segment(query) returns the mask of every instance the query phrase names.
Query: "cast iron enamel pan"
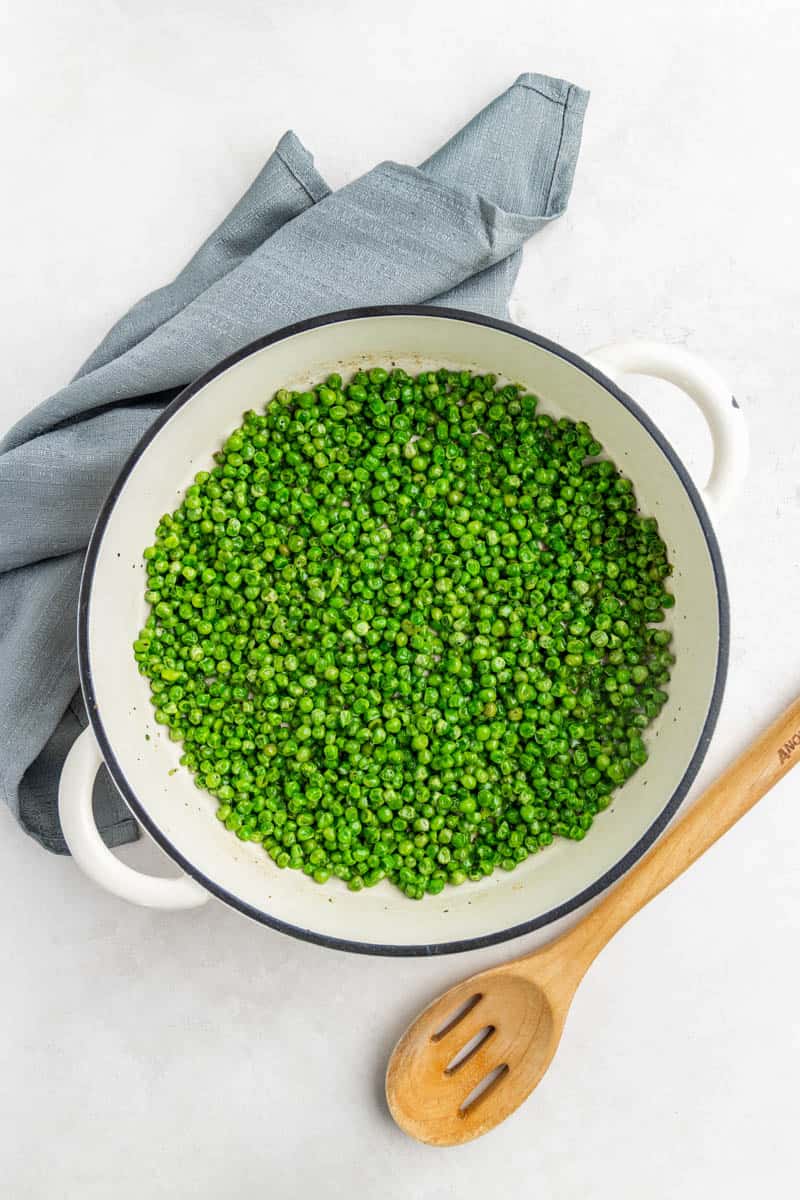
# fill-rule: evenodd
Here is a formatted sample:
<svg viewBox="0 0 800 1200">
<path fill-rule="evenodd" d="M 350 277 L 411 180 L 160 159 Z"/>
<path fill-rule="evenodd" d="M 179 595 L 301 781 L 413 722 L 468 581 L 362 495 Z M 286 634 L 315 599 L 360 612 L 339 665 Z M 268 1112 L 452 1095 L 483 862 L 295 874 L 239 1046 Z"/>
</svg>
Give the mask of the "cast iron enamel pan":
<svg viewBox="0 0 800 1200">
<path fill-rule="evenodd" d="M 741 413 L 717 373 L 682 349 L 650 343 L 623 343 L 582 358 L 524 329 L 471 313 L 432 307 L 384 307 L 327 314 L 269 335 L 240 350 L 184 390 L 160 416 L 133 452 L 101 511 L 88 548 L 81 589 L 78 638 L 81 681 L 91 724 L 72 748 L 61 779 L 60 808 L 64 832 L 77 864 L 97 883 L 133 903 L 183 909 L 204 903 L 211 894 L 248 917 L 297 937 L 335 948 L 371 954 L 434 955 L 487 946 L 546 926 L 604 891 L 644 853 L 672 817 L 699 769 L 715 724 L 724 687 L 729 641 L 728 603 L 722 561 L 706 507 L 721 508 L 743 478 L 747 442 Z M 178 764 L 180 750 L 153 721 L 147 682 L 138 672 L 130 646 L 145 617 L 143 552 L 162 513 L 172 510 L 195 473 L 211 465 L 211 455 L 247 409 L 262 406 L 279 387 L 305 387 L 336 370 L 345 375 L 362 365 L 388 362 L 416 372 L 432 365 L 474 369 L 518 381 L 540 396 L 543 411 L 587 421 L 613 460 L 633 479 L 642 508 L 657 518 L 674 566 L 672 622 L 676 660 L 667 706 L 647 735 L 651 758 L 621 790 L 582 843 L 558 842 L 515 870 L 414 902 L 386 883 L 356 894 L 335 882 L 318 886 L 298 871 L 277 869 L 258 845 L 239 842 L 214 819 L 214 802 Z M 624 371 L 666 377 L 693 397 L 707 418 L 714 442 L 714 468 L 702 499 L 676 453 L 641 410 L 613 380 Z M 178 879 L 158 879 L 137 872 L 115 858 L 100 840 L 91 815 L 92 782 L 102 760 L 137 821 L 182 870 Z"/>
</svg>

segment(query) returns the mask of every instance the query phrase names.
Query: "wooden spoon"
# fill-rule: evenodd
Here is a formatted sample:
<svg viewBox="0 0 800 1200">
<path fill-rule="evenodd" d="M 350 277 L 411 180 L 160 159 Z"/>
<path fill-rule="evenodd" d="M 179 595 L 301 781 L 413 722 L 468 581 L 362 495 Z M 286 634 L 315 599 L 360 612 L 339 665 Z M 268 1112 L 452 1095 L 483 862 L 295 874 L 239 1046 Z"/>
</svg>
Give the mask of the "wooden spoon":
<svg viewBox="0 0 800 1200">
<path fill-rule="evenodd" d="M 479 973 L 440 996 L 408 1028 L 391 1054 L 386 1077 L 386 1093 L 390 1111 L 401 1129 L 418 1140 L 440 1146 L 460 1144 L 486 1133 L 513 1112 L 540 1082 L 556 1051 L 570 1004 L 579 982 L 596 956 L 625 922 L 691 865 L 800 760 L 800 702 L 799 698 L 707 789 L 692 808 L 585 918 L 563 936 L 532 954 Z"/>
</svg>

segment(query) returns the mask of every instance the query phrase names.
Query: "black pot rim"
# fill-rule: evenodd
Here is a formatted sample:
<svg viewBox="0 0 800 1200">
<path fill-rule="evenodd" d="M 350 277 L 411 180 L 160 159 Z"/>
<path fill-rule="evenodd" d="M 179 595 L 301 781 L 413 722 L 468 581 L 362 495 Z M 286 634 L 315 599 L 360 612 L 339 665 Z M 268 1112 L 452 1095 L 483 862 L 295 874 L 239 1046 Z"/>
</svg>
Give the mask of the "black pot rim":
<svg viewBox="0 0 800 1200">
<path fill-rule="evenodd" d="M 652 421 L 630 397 L 592 365 L 556 343 L 509 322 L 464 310 L 425 305 L 359 307 L 325 314 L 287 326 L 255 340 L 221 361 L 181 391 L 156 419 L 133 450 L 104 503 L 89 541 L 81 579 L 78 616 L 78 655 L 80 679 L 89 719 L 108 771 L 133 814 L 158 845 L 191 877 L 218 899 L 256 921 L 304 941 L 355 953 L 400 957 L 431 956 L 457 953 L 497 944 L 531 933 L 569 914 L 607 889 L 638 861 L 672 819 L 697 775 L 717 722 L 727 675 L 730 630 L 728 592 L 719 546 L 705 506 L 680 457 Z M 174 413 L 217 376 L 252 353 L 311 329 L 362 318 L 412 316 L 453 320 L 490 327 L 522 339 L 556 355 L 599 383 L 639 421 L 667 458 L 688 494 L 705 538 L 713 570 L 718 602 L 719 638 L 715 681 L 708 709 L 693 755 L 680 781 L 655 820 L 627 853 L 601 876 L 569 900 L 532 919 L 489 934 L 446 942 L 399 945 L 354 941 L 325 934 L 284 921 L 246 903 L 189 862 L 151 818 L 129 785 L 106 732 L 97 706 L 89 656 L 89 609 L 95 566 L 108 520 L 124 485 L 147 447 Z"/>
</svg>

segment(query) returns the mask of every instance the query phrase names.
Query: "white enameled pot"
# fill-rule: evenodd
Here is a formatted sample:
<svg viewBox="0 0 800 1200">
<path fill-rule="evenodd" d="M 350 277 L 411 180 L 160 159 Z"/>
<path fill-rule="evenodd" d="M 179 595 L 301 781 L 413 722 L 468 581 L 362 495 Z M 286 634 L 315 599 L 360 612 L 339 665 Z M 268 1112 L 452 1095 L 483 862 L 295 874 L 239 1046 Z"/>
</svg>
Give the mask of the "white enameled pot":
<svg viewBox="0 0 800 1200">
<path fill-rule="evenodd" d="M 675 812 L 699 768 L 715 723 L 725 680 L 729 633 L 725 577 L 707 509 L 724 506 L 745 473 L 747 446 L 742 415 L 722 379 L 701 361 L 679 348 L 650 343 L 624 343 L 581 358 L 521 328 L 477 315 L 444 309 L 386 307 L 326 315 L 271 335 L 238 352 L 181 393 L 152 426 L 127 463 L 99 517 L 88 550 L 81 591 L 78 635 L 81 680 L 91 725 L 79 738 L 64 765 L 59 806 L 66 840 L 78 865 L 101 886 L 130 901 L 155 907 L 188 908 L 202 903 L 212 894 L 257 921 L 326 946 L 372 953 L 433 954 L 467 949 L 513 938 L 563 916 L 610 885 L 643 854 Z M 180 749 L 153 720 L 147 681 L 138 672 L 130 646 L 146 615 L 143 547 L 150 543 L 160 515 L 176 507 L 185 488 L 248 409 L 263 406 L 280 387 L 303 388 L 330 374 L 391 362 L 413 372 L 442 365 L 488 372 L 521 383 L 541 398 L 542 411 L 587 421 L 611 458 L 632 478 L 642 509 L 657 518 L 674 567 L 675 608 L 670 613 L 676 658 L 667 705 L 647 734 L 650 759 L 623 787 L 580 844 L 561 840 L 515 869 L 413 903 L 387 883 L 353 894 L 337 881 L 319 887 L 298 871 L 276 869 L 260 846 L 238 841 L 214 817 L 215 803 L 178 764 Z M 714 443 L 713 469 L 702 500 L 673 448 L 612 379 L 625 372 L 655 375 L 677 384 L 696 401 L 709 423 Z M 179 879 L 152 878 L 130 869 L 105 848 L 92 821 L 92 783 L 102 760 L 139 823 L 183 870 Z"/>
</svg>

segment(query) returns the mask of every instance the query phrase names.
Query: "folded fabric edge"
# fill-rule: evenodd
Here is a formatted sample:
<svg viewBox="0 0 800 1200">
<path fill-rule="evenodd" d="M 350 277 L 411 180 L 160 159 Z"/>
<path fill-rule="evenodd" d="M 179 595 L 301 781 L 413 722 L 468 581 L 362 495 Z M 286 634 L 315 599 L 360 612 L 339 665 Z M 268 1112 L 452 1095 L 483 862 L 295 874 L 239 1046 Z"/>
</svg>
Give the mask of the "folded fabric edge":
<svg viewBox="0 0 800 1200">
<path fill-rule="evenodd" d="M 288 130 L 278 142 L 275 152 L 312 201 L 317 202 L 331 194 L 331 189 L 314 166 L 313 158 L 293 130 Z"/>
<path fill-rule="evenodd" d="M 414 192 L 427 191 L 457 218 L 462 218 L 471 207 L 479 215 L 488 237 L 492 241 L 492 227 L 505 229 L 514 243 L 500 251 L 494 243 L 486 261 L 476 265 L 473 275 L 487 268 L 521 248 L 521 243 L 562 213 L 560 212 L 529 213 L 511 210 L 486 199 L 479 192 L 447 184 L 424 173 L 421 169 L 387 159 L 372 169 L 392 179 L 395 185 Z M 563 147 L 559 151 L 559 156 L 567 151 Z M 551 179 L 550 191 L 554 187 Z M 557 157 L 556 168 L 560 165 Z"/>
<path fill-rule="evenodd" d="M 558 104 L 563 104 L 567 103 L 572 92 L 581 92 L 588 101 L 589 93 L 566 80 L 531 72 L 523 72 L 515 81 L 514 86 L 522 86 L 534 91 Z"/>
<path fill-rule="evenodd" d="M 547 218 L 558 216 L 564 212 L 571 190 L 582 137 L 583 121 L 591 93 L 573 85 L 567 85 L 568 89 L 563 104 L 562 131 L 545 208 Z"/>
</svg>

